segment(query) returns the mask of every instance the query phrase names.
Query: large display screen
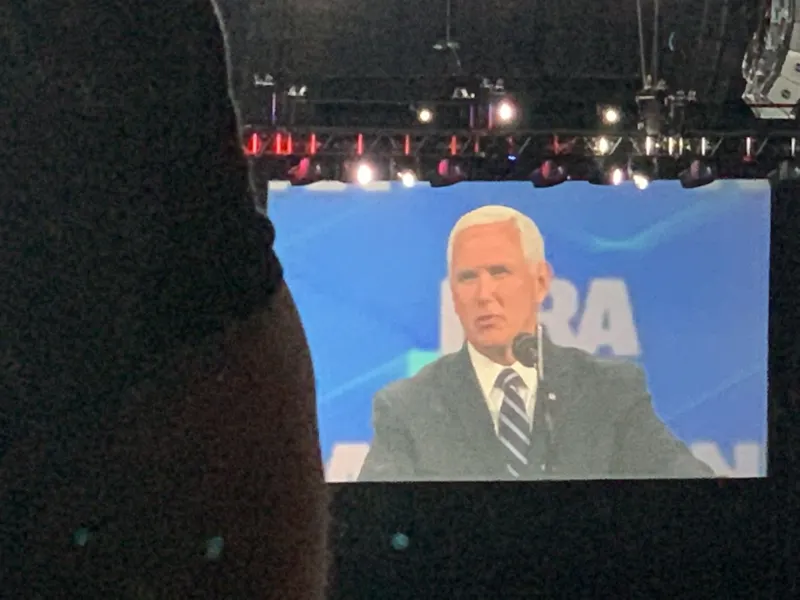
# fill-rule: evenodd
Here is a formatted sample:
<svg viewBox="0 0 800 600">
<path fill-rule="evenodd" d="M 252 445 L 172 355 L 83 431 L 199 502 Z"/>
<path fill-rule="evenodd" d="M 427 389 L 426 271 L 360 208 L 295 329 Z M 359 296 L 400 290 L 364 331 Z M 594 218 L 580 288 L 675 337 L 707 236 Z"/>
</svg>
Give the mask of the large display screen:
<svg viewBox="0 0 800 600">
<path fill-rule="evenodd" d="M 630 184 L 608 187 L 572 182 L 541 190 L 523 182 L 464 183 L 444 188 L 383 183 L 365 187 L 325 182 L 301 188 L 272 183 L 268 210 L 278 232 L 276 247 L 307 332 L 316 374 L 321 441 L 327 481 L 471 481 L 566 479 L 752 477 L 766 476 L 767 426 L 767 351 L 770 188 L 765 181 L 724 181 L 691 191 L 675 182 L 654 182 L 643 191 Z"/>
</svg>

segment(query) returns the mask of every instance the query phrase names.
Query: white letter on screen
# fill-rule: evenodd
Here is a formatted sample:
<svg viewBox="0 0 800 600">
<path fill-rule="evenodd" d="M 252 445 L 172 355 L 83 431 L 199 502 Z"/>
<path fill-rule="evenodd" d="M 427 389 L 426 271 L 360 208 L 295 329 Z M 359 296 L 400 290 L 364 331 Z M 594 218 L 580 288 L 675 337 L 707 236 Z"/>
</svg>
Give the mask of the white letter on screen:
<svg viewBox="0 0 800 600">
<path fill-rule="evenodd" d="M 543 304 L 548 308 L 542 308 L 539 314 L 541 323 L 546 329 L 551 340 L 555 345 L 565 347 L 576 347 L 577 340 L 570 325 L 571 320 L 576 316 L 579 310 L 579 300 L 577 288 L 569 281 L 562 279 L 554 279 L 551 283 L 549 298 Z"/>
<path fill-rule="evenodd" d="M 325 471 L 325 478 L 326 482 L 335 483 L 351 482 L 356 481 L 369 450 L 369 444 L 365 443 L 344 443 L 334 445 L 332 452 Z"/>
<path fill-rule="evenodd" d="M 713 442 L 696 442 L 691 445 L 692 453 L 714 470 L 717 475 L 722 477 L 741 478 L 756 477 L 766 475 L 762 466 L 765 453 L 757 443 L 740 442 L 735 445 L 733 451 L 733 458 L 734 464 L 730 465 L 720 450 L 717 444 Z"/>
<path fill-rule="evenodd" d="M 590 284 L 587 295 L 585 307 L 578 331 L 577 340 L 577 347 L 594 354 L 600 347 L 609 347 L 615 356 L 639 356 L 640 347 L 628 290 L 624 281 L 620 279 L 595 279 Z"/>
<path fill-rule="evenodd" d="M 446 277 L 442 282 L 440 288 L 440 352 L 444 354 L 456 352 L 460 349 L 464 342 L 464 334 L 463 329 L 455 311 L 449 281 Z"/>
<path fill-rule="evenodd" d="M 608 347 L 616 356 L 639 356 L 640 346 L 628 290 L 624 281 L 620 279 L 595 279 L 590 282 L 584 309 L 581 314 L 581 304 L 577 287 L 570 281 L 563 279 L 553 279 L 549 296 L 540 312 L 540 320 L 554 344 L 564 347 L 577 347 L 594 354 L 600 347 Z M 444 354 L 459 351 L 464 341 L 464 333 L 454 309 L 449 282 L 446 278 L 441 284 L 440 309 L 440 352 Z"/>
</svg>

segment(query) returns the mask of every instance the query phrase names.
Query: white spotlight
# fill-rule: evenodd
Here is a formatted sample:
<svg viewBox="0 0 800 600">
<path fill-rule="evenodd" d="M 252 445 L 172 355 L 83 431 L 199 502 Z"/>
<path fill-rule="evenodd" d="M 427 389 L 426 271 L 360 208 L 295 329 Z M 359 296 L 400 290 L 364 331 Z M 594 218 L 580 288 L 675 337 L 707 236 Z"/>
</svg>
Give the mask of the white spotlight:
<svg viewBox="0 0 800 600">
<path fill-rule="evenodd" d="M 603 155 L 608 154 L 611 149 L 611 143 L 606 137 L 602 137 L 597 140 L 596 145 L 596 150 L 598 154 Z"/>
<path fill-rule="evenodd" d="M 640 190 L 646 189 L 649 185 L 650 181 L 648 177 L 640 173 L 635 173 L 632 177 L 633 182 L 636 187 Z"/>
<path fill-rule="evenodd" d="M 504 100 L 497 105 L 496 112 L 498 120 L 502 123 L 509 123 L 515 119 L 517 112 L 515 107 L 511 102 Z"/>
<path fill-rule="evenodd" d="M 404 187 L 410 188 L 414 186 L 417 182 L 417 178 L 414 172 L 410 170 L 406 170 L 399 173 L 398 177 Z"/>
<path fill-rule="evenodd" d="M 368 184 L 374 181 L 375 177 L 375 173 L 373 167 L 366 163 L 362 163 L 358 165 L 356 172 L 356 179 L 357 183 L 363 186 Z"/>
<path fill-rule="evenodd" d="M 610 183 L 613 185 L 619 185 L 625 180 L 625 175 L 623 169 L 619 168 L 613 168 L 610 174 Z"/>
<path fill-rule="evenodd" d="M 605 107 L 602 112 L 602 118 L 604 123 L 610 125 L 614 125 L 618 124 L 621 119 L 621 114 L 619 110 L 615 107 Z"/>
<path fill-rule="evenodd" d="M 427 124 L 433 122 L 434 114 L 432 110 L 428 108 L 420 108 L 417 113 L 417 118 L 420 123 Z"/>
</svg>

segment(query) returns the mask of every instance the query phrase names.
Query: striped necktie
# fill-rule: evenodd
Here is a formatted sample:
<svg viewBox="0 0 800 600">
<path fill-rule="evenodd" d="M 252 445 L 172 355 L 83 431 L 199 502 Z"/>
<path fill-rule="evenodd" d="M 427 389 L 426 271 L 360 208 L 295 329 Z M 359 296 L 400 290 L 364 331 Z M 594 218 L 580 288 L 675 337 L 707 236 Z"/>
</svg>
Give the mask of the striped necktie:
<svg viewBox="0 0 800 600">
<path fill-rule="evenodd" d="M 526 389 L 522 379 L 513 369 L 508 368 L 503 370 L 496 380 L 495 386 L 503 392 L 503 397 L 498 422 L 498 437 L 506 449 L 506 467 L 511 476 L 516 479 L 527 469 L 528 461 L 528 452 L 531 441 L 531 425 L 523 395 Z"/>
</svg>

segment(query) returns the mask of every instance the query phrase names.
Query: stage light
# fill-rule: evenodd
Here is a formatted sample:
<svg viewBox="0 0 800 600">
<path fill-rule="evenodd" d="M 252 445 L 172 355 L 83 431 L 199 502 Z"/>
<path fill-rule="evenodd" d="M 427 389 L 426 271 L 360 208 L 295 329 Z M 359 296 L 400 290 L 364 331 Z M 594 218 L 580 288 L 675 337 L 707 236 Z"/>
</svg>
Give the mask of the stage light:
<svg viewBox="0 0 800 600">
<path fill-rule="evenodd" d="M 595 146 L 595 150 L 596 154 L 602 155 L 606 155 L 611 151 L 612 145 L 608 138 L 601 137 L 596 140 Z"/>
<path fill-rule="evenodd" d="M 532 173 L 531 180 L 534 186 L 538 188 L 549 187 L 560 184 L 567 180 L 568 176 L 568 171 L 565 165 L 559 164 L 553 160 L 546 160 L 541 166 Z"/>
<path fill-rule="evenodd" d="M 420 123 L 424 124 L 428 124 L 432 122 L 434 118 L 434 112 L 430 108 L 424 107 L 417 110 L 417 118 Z"/>
<path fill-rule="evenodd" d="M 649 156 L 653 156 L 659 148 L 659 143 L 655 136 L 651 136 L 647 135 L 645 139 L 645 155 Z"/>
<path fill-rule="evenodd" d="M 625 179 L 625 170 L 619 167 L 615 167 L 609 170 L 608 180 L 611 185 L 620 185 Z"/>
<path fill-rule="evenodd" d="M 606 106 L 601 109 L 601 117 L 604 124 L 609 125 L 617 125 L 621 120 L 621 112 L 618 108 L 611 106 Z"/>
<path fill-rule="evenodd" d="M 800 163 L 795 159 L 785 159 L 780 161 L 775 170 L 769 173 L 768 177 L 773 184 L 778 184 L 782 182 L 795 181 L 800 181 Z"/>
<path fill-rule="evenodd" d="M 598 160 L 593 169 L 590 169 L 590 175 L 588 180 L 591 184 L 598 185 L 619 185 L 627 180 L 627 167 L 617 162 L 609 162 L 606 160 Z"/>
<path fill-rule="evenodd" d="M 308 89 L 306 85 L 291 85 L 287 93 L 288 96 L 294 98 L 306 98 L 307 96 Z"/>
<path fill-rule="evenodd" d="M 356 182 L 360 185 L 367 185 L 371 183 L 375 180 L 375 170 L 373 166 L 365 162 L 360 162 L 356 167 L 355 176 Z"/>
<path fill-rule="evenodd" d="M 637 189 L 642 190 L 646 189 L 649 185 L 651 180 L 656 177 L 655 165 L 652 160 L 643 156 L 637 156 L 630 158 L 628 166 L 628 178 L 633 182 Z"/>
<path fill-rule="evenodd" d="M 404 187 L 410 188 L 414 186 L 417 182 L 417 177 L 413 170 L 404 170 L 398 173 L 398 177 Z"/>
<path fill-rule="evenodd" d="M 635 186 L 640 190 L 644 190 L 649 186 L 650 182 L 650 178 L 646 174 L 637 172 L 632 174 L 631 178 Z"/>
<path fill-rule="evenodd" d="M 310 157 L 304 157 L 293 167 L 288 170 L 288 178 L 291 185 L 298 186 L 308 185 L 323 179 L 322 165 L 319 161 Z"/>
<path fill-rule="evenodd" d="M 475 93 L 470 91 L 467 87 L 455 87 L 451 95 L 451 99 L 456 100 L 470 100 L 475 98 Z"/>
<path fill-rule="evenodd" d="M 691 162 L 690 166 L 679 174 L 679 179 L 683 187 L 687 189 L 691 189 L 703 186 L 712 183 L 716 178 L 716 169 L 710 164 L 700 159 L 696 159 Z"/>
<path fill-rule="evenodd" d="M 244 152 L 246 156 L 253 157 L 259 157 L 263 152 L 264 148 L 264 144 L 259 134 L 254 132 L 248 136 L 244 146 Z"/>
<path fill-rule="evenodd" d="M 497 120 L 502 124 L 508 124 L 514 121 L 517 115 L 517 110 L 513 103 L 507 100 L 503 100 L 496 106 L 496 112 Z"/>
<path fill-rule="evenodd" d="M 430 182 L 431 187 L 442 187 L 456 184 L 467 179 L 468 174 L 466 166 L 461 161 L 456 158 L 443 159 L 438 163 L 436 171 L 431 175 Z"/>
</svg>

